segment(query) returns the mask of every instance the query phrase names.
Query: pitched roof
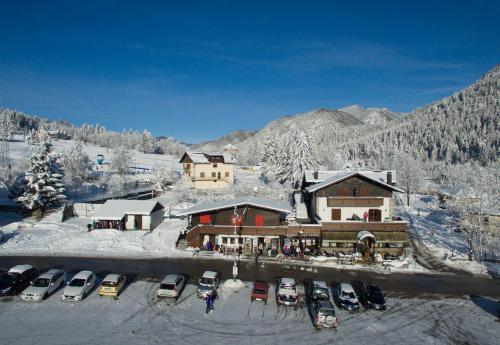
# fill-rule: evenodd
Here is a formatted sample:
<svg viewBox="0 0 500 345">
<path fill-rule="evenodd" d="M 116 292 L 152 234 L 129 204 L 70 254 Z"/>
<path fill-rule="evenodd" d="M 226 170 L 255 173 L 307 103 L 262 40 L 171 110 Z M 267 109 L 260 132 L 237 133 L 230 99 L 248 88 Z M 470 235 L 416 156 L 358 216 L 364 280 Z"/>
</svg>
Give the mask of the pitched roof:
<svg viewBox="0 0 500 345">
<path fill-rule="evenodd" d="M 306 191 L 310 193 L 317 191 L 331 185 L 335 184 L 353 176 L 361 176 L 369 180 L 386 188 L 394 191 L 403 193 L 404 191 L 389 184 L 379 179 L 377 179 L 364 172 L 335 172 L 337 173 L 326 179 L 322 182 L 314 184 L 305 188 Z"/>
<path fill-rule="evenodd" d="M 315 171 L 316 170 L 305 170 L 304 174 L 305 182 L 308 183 L 318 183 L 322 182 L 330 177 L 340 173 L 347 172 L 345 171 L 319 170 Z M 377 180 L 387 183 L 387 174 L 390 172 L 392 176 L 392 182 L 396 182 L 396 170 L 365 170 L 361 171 L 356 171 Z M 317 177 L 315 177 L 315 173 L 317 173 Z"/>
<path fill-rule="evenodd" d="M 277 200 L 268 199 L 251 197 L 244 197 L 244 198 L 225 200 L 223 200 L 211 203 L 204 203 L 196 205 L 179 213 L 179 215 L 187 215 L 210 211 L 215 210 L 231 208 L 238 206 L 246 205 L 258 207 L 266 209 L 274 210 L 286 213 L 291 213 L 291 208 L 289 204 L 285 202 Z"/>
<path fill-rule="evenodd" d="M 159 202 L 156 200 L 107 200 L 96 212 L 92 218 L 92 219 L 96 220 L 100 219 L 107 220 L 121 220 L 126 214 L 149 215 Z"/>
<path fill-rule="evenodd" d="M 237 163 L 237 161 L 233 155 L 232 155 L 228 152 L 208 152 L 210 153 L 202 152 L 186 152 L 181 159 L 181 162 L 184 155 L 185 155 L 189 156 L 193 162 L 193 163 L 198 164 L 206 164 L 210 163 L 210 157 L 215 156 L 219 156 L 223 157 L 223 160 L 225 164 L 232 164 Z"/>
</svg>

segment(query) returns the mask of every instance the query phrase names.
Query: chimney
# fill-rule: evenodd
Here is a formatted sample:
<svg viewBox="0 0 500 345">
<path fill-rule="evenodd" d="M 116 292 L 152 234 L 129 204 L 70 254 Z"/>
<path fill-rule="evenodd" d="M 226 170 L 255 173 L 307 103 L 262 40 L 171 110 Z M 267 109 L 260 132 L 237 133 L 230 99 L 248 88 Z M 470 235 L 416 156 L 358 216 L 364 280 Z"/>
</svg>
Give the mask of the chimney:
<svg viewBox="0 0 500 345">
<path fill-rule="evenodd" d="M 313 175 L 313 176 L 316 181 L 319 177 L 319 173 L 318 170 L 314 170 Z"/>
<path fill-rule="evenodd" d="M 393 185 L 392 177 L 392 173 L 393 172 L 389 171 L 387 173 L 387 184 L 392 185 Z"/>
</svg>

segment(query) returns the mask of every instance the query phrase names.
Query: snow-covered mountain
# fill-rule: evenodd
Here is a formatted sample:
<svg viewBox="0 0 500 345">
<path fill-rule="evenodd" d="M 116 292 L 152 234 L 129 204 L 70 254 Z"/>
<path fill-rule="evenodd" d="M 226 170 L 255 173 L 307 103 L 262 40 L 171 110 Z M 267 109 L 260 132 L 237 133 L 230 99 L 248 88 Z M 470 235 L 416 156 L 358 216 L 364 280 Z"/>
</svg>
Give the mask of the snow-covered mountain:
<svg viewBox="0 0 500 345">
<path fill-rule="evenodd" d="M 339 110 L 349 114 L 366 124 L 371 124 L 369 125 L 377 124 L 381 124 L 389 122 L 399 118 L 407 114 L 393 112 L 386 108 L 379 108 L 373 107 L 369 108 L 365 108 L 359 105 L 351 105 L 346 107 L 340 108 Z"/>
<path fill-rule="evenodd" d="M 224 147 L 228 145 L 232 145 L 234 146 L 251 137 L 255 135 L 256 131 L 250 131 L 238 130 L 225 135 L 215 140 L 207 141 L 192 145 L 190 148 L 193 150 L 208 152 L 221 150 Z"/>
</svg>

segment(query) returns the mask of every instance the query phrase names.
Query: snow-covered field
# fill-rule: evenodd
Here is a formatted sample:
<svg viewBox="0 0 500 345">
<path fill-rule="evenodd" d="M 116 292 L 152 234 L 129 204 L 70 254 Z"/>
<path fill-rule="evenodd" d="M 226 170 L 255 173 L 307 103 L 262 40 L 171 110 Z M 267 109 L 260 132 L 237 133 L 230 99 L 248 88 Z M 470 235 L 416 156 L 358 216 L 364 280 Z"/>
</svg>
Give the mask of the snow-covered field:
<svg viewBox="0 0 500 345">
<path fill-rule="evenodd" d="M 340 319 L 338 331 L 314 329 L 306 307 L 277 307 L 274 296 L 270 293 L 267 305 L 259 302 L 250 302 L 251 284 L 223 284 L 219 290 L 219 299 L 215 301 L 215 312 L 205 314 L 205 302 L 196 297 L 196 287 L 188 284 L 178 301 L 159 300 L 154 296 L 158 283 L 149 281 L 136 281 L 127 287 L 117 300 L 98 297 L 96 290 L 81 302 L 71 303 L 60 301 L 59 292 L 40 303 L 25 303 L 17 297 L 0 300 L 1 339 L 3 344 L 48 344 L 52 345 L 101 344 L 234 344 L 242 345 L 287 344 L 433 344 L 497 344 L 500 337 L 500 328 L 494 312 L 497 303 L 489 298 L 461 299 L 411 299 L 387 297 L 388 311 L 363 311 L 353 314 L 337 309 L 337 315 Z"/>
<path fill-rule="evenodd" d="M 185 222 L 175 219 L 165 221 L 151 232 L 147 231 L 120 231 L 112 229 L 100 229 L 87 232 L 86 224 L 91 221 L 86 218 L 72 218 L 62 223 L 60 221 L 61 214 L 57 212 L 50 215 L 38 222 L 31 220 L 21 220 L 16 214 L 8 213 L 0 213 L 1 221 L 9 223 L 1 228 L 5 238 L 0 247 L 0 255 L 48 255 L 100 257 L 164 257 L 191 256 L 189 252 L 180 251 L 175 249 L 175 243 L 181 229 L 185 228 Z M 9 216 L 13 222 L 5 221 Z"/>
</svg>

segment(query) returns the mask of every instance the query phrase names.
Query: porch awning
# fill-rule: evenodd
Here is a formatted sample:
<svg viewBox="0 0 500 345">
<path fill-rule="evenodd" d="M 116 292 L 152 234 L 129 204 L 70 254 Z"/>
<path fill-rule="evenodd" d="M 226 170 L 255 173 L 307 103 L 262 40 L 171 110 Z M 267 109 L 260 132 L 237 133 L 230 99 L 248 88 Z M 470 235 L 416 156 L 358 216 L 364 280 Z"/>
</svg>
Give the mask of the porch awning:
<svg viewBox="0 0 500 345">
<path fill-rule="evenodd" d="M 357 232 L 346 232 L 342 231 L 338 232 L 328 231 L 324 231 L 320 234 L 322 234 L 322 239 L 325 240 L 332 242 L 353 242 L 353 243 L 357 241 Z"/>
<path fill-rule="evenodd" d="M 361 241 L 365 239 L 366 238 L 370 238 L 375 239 L 375 236 L 370 232 L 366 230 L 361 230 L 357 235 L 357 240 Z"/>
<path fill-rule="evenodd" d="M 376 242 L 407 242 L 407 237 L 406 232 L 376 232 L 374 233 L 375 237 Z"/>
</svg>

